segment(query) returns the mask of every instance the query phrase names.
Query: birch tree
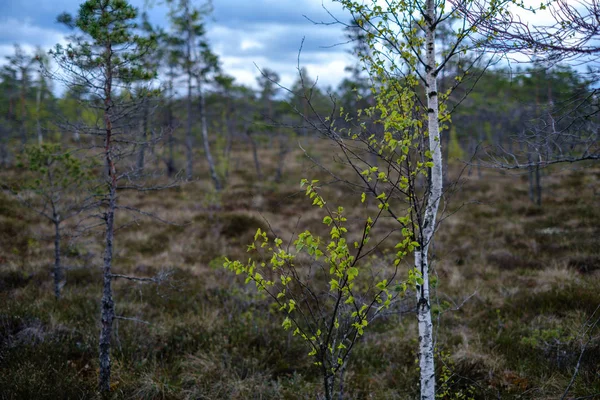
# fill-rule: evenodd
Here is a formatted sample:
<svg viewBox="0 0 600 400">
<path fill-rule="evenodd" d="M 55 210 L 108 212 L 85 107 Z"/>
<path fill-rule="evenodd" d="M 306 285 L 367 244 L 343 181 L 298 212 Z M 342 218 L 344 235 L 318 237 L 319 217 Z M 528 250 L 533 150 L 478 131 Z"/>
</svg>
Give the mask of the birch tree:
<svg viewBox="0 0 600 400">
<path fill-rule="evenodd" d="M 118 161 L 133 153 L 126 150 L 129 134 L 124 116 L 130 115 L 135 105 L 118 98 L 118 89 L 128 89 L 132 82 L 152 79 L 156 72 L 145 69 L 144 56 L 154 47 L 155 38 L 138 36 L 137 10 L 125 0 L 88 0 L 81 4 L 78 12 L 75 16 L 65 13 L 58 17 L 58 21 L 78 31 L 70 37 L 70 43 L 65 46 L 58 44 L 50 53 L 61 69 L 52 75 L 69 85 L 83 85 L 91 92 L 92 102 L 103 122 L 101 126 L 88 128 L 86 133 L 102 137 L 103 145 L 100 152 L 105 168 L 101 218 L 104 224 L 103 284 L 101 302 L 101 329 L 99 341 L 99 388 L 102 393 L 110 392 L 111 362 L 110 354 L 113 323 L 116 318 L 112 282 L 117 276 L 113 272 L 115 214 L 119 208 L 117 191 L 121 189 L 119 181 L 128 177 L 127 172 L 117 172 Z"/>
<path fill-rule="evenodd" d="M 405 251 L 414 251 L 414 268 L 410 270 L 419 277 L 415 287 L 417 306 L 420 384 L 421 400 L 431 400 L 435 398 L 434 332 L 431 311 L 430 278 L 431 269 L 429 250 L 438 225 L 440 202 L 444 194 L 441 131 L 446 128 L 450 117 L 447 101 L 450 94 L 470 71 L 468 67 L 443 94 L 438 92 L 438 81 L 443 70 L 448 67 L 450 61 L 470 51 L 476 52 L 475 61 L 482 59 L 486 39 L 471 40 L 482 19 L 489 18 L 502 9 L 507 1 L 491 1 L 488 13 L 473 21 L 463 19 L 454 21 L 452 37 L 446 39 L 447 48 L 443 52 L 438 49 L 438 32 L 444 22 L 457 16 L 457 8 L 443 0 L 386 1 L 387 2 L 339 0 L 343 7 L 349 10 L 356 25 L 365 31 L 369 52 L 360 55 L 373 81 L 379 83 L 371 89 L 376 99 L 376 105 L 358 111 L 356 119 L 351 112 L 342 110 L 341 117 L 351 128 L 337 129 L 335 120 L 323 117 L 311 123 L 312 127 L 335 141 L 342 152 L 344 160 L 360 178 L 358 183 L 348 182 L 364 189 L 363 197 L 373 196 L 379 203 L 400 225 L 405 242 L 399 242 L 395 263 L 399 263 Z M 379 167 L 364 155 L 375 153 L 379 159 Z M 423 191 L 418 183 L 423 176 L 427 183 Z M 376 135 L 376 126 L 383 127 L 383 137 Z M 462 1 L 460 5 L 468 8 L 472 1 Z M 374 122 L 372 127 L 365 120 Z"/>
</svg>

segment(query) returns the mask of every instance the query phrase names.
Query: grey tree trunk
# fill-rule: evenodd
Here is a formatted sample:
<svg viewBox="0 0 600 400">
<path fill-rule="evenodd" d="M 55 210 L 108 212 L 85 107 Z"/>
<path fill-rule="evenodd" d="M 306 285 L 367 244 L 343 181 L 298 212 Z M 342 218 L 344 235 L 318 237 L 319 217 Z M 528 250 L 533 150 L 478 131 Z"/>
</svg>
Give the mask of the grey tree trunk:
<svg viewBox="0 0 600 400">
<path fill-rule="evenodd" d="M 186 155 L 187 159 L 186 170 L 186 176 L 188 180 L 191 180 L 193 176 L 193 149 L 192 126 L 192 87 L 191 54 L 191 47 L 193 40 L 193 34 L 189 26 L 191 22 L 190 21 L 189 11 L 186 5 L 186 13 L 188 24 L 188 36 L 186 44 L 187 93 L 186 105 L 187 115 L 186 140 Z"/>
<path fill-rule="evenodd" d="M 26 145 L 28 138 L 26 127 L 26 105 L 25 98 L 27 87 L 27 68 L 21 68 L 22 79 L 21 88 L 21 95 L 20 93 L 21 100 L 20 130 L 22 145 Z"/>
<path fill-rule="evenodd" d="M 536 204 L 539 206 L 543 205 L 542 204 L 542 192 L 541 177 L 540 168 L 539 164 L 535 166 L 535 167 L 536 197 Z"/>
<path fill-rule="evenodd" d="M 415 265 L 421 273 L 423 284 L 417 286 L 417 309 L 419 349 L 420 384 L 421 400 L 435 400 L 434 342 L 430 300 L 428 250 L 435 231 L 437 214 L 443 188 L 443 165 L 439 124 L 439 101 L 437 88 L 436 61 L 435 57 L 436 5 L 435 0 L 426 0 L 426 88 L 428 115 L 429 148 L 432 155 L 433 166 L 430 172 L 430 185 L 428 189 L 427 202 L 423 218 L 419 242 L 420 246 L 415 252 Z"/>
<path fill-rule="evenodd" d="M 201 126 L 202 131 L 203 145 L 207 160 L 208 161 L 210 174 L 216 189 L 218 192 L 222 189 L 220 180 L 216 171 L 215 163 L 210 150 L 210 145 L 208 135 L 208 130 L 206 113 L 205 104 L 205 99 L 201 84 L 200 79 L 198 79 L 198 87 L 200 108 Z"/>
<path fill-rule="evenodd" d="M 325 394 L 325 399 L 328 400 L 333 400 L 334 393 L 335 377 L 330 371 L 324 371 L 323 381 Z M 324 362 L 323 365 L 325 364 Z"/>
<path fill-rule="evenodd" d="M 9 166 L 9 157 L 7 148 L 6 144 L 3 139 L 2 141 L 1 139 L 0 146 L 0 166 L 5 167 Z"/>
<path fill-rule="evenodd" d="M 41 145 L 43 142 L 43 138 L 40 120 L 40 115 L 41 97 L 41 93 L 42 91 L 40 87 L 38 87 L 36 95 L 36 123 L 38 142 Z"/>
<path fill-rule="evenodd" d="M 167 173 L 170 178 L 175 174 L 174 151 L 174 129 L 173 106 L 173 83 L 171 79 L 169 82 L 169 97 L 167 106 L 168 130 L 168 153 L 166 162 L 167 168 Z M 170 71 L 169 76 L 173 76 L 173 66 L 170 66 Z"/>
<path fill-rule="evenodd" d="M 531 203 L 535 203 L 534 182 L 535 181 L 534 174 L 534 167 L 530 165 L 528 168 L 528 170 L 529 192 L 528 192 Z M 528 164 L 532 164 L 532 157 L 530 152 L 528 152 L 527 155 Z"/>
<path fill-rule="evenodd" d="M 188 180 L 191 180 L 193 176 L 193 149 L 192 126 L 192 91 L 191 74 L 188 79 L 188 96 L 186 101 L 187 115 L 186 139 L 185 144 L 186 142 L 186 176 Z"/>
<path fill-rule="evenodd" d="M 147 146 L 148 132 L 148 108 L 147 99 L 144 99 L 142 105 L 143 111 L 141 123 L 141 136 L 142 142 L 139 150 L 137 162 L 137 173 L 141 174 L 143 171 L 145 163 L 145 151 Z"/>
<path fill-rule="evenodd" d="M 289 151 L 288 140 L 287 136 L 280 134 L 279 137 L 279 144 L 280 148 L 278 160 L 278 165 L 275 177 L 275 182 L 280 183 L 283 177 L 283 172 L 285 164 L 285 160 L 286 156 Z"/>
<path fill-rule="evenodd" d="M 114 227 L 114 212 L 116 208 L 116 188 L 111 185 L 109 196 L 109 205 L 105 216 L 106 230 L 105 246 L 103 270 L 103 288 L 101 304 L 101 332 L 99 342 L 99 353 L 100 371 L 99 384 L 101 392 L 110 392 L 110 387 L 111 367 L 110 354 L 113 322 L 115 317 L 115 310 L 112 289 L 112 267 L 113 249 Z"/>
<path fill-rule="evenodd" d="M 478 158 L 477 165 L 477 170 L 478 178 L 481 179 L 482 177 L 481 162 Z M 479 142 L 482 143 L 484 139 L 483 131 L 479 130 Z"/>
<path fill-rule="evenodd" d="M 113 68 L 109 57 L 106 68 L 107 74 L 104 89 L 104 103 L 105 143 L 104 154 L 107 171 L 106 177 L 109 190 L 108 195 L 108 206 L 104 215 L 105 223 L 105 245 L 103 265 L 103 288 L 101 302 L 101 330 L 99 340 L 99 362 L 100 366 L 99 377 L 99 391 L 104 395 L 110 393 L 111 363 L 110 356 L 113 322 L 115 318 L 115 308 L 112 293 L 112 271 L 114 224 L 114 218 L 117 202 L 117 174 L 112 152 L 112 122 L 110 112 L 112 105 L 112 77 Z M 111 55 L 112 49 L 109 43 L 106 53 Z"/>
<path fill-rule="evenodd" d="M 61 221 L 59 216 L 55 214 L 53 217 L 54 218 L 55 234 L 54 242 L 55 258 L 53 270 L 54 288 L 55 297 L 58 301 L 61 296 L 61 292 L 63 277 L 63 273 L 61 263 L 61 255 L 60 248 L 61 240 L 60 225 Z"/>
<path fill-rule="evenodd" d="M 253 138 L 252 137 L 251 133 L 247 132 L 246 131 L 246 136 L 247 136 L 252 148 L 253 153 L 253 157 L 256 171 L 258 180 L 262 180 L 262 175 L 261 170 L 260 163 L 257 152 L 257 147 L 255 142 Z"/>
</svg>

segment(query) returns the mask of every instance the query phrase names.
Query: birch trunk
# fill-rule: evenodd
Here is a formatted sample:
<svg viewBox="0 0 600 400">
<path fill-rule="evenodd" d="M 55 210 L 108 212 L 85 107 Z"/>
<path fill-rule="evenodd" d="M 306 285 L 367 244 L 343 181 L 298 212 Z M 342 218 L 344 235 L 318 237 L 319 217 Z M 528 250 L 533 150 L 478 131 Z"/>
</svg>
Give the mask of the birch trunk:
<svg viewBox="0 0 600 400">
<path fill-rule="evenodd" d="M 325 394 L 325 400 L 333 400 L 334 393 L 335 377 L 333 374 L 329 373 L 325 373 L 323 379 L 324 388 Z"/>
<path fill-rule="evenodd" d="M 217 191 L 221 191 L 221 183 L 217 174 L 215 165 L 210 149 L 208 134 L 207 118 L 206 115 L 205 98 L 203 93 L 201 83 L 199 78 L 198 81 L 198 87 L 200 108 L 201 126 L 202 131 L 203 145 L 207 160 L 208 161 L 210 174 L 214 184 Z"/>
<path fill-rule="evenodd" d="M 437 214 L 443 186 L 443 166 L 439 125 L 439 104 L 437 86 L 435 51 L 436 7 L 434 0 L 426 0 L 426 84 L 428 119 L 429 148 L 432 155 L 433 166 L 430 172 L 430 184 L 428 190 L 427 202 L 420 233 L 420 247 L 415 253 L 415 265 L 421 273 L 423 281 L 422 285 L 417 286 L 417 309 L 419 344 L 419 359 L 421 400 L 435 400 L 435 381 L 434 358 L 433 327 L 430 302 L 428 250 L 435 231 Z"/>
</svg>

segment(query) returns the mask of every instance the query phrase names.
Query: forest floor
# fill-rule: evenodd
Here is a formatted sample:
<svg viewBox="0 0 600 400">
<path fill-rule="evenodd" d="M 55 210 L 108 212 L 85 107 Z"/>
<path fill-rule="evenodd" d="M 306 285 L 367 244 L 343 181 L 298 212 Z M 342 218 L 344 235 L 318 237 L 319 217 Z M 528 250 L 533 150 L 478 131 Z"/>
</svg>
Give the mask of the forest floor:
<svg viewBox="0 0 600 400">
<path fill-rule="evenodd" d="M 166 268 L 173 272 L 171 279 L 159 285 L 115 281 L 117 314 L 146 322 L 117 320 L 113 352 L 113 387 L 114 398 L 168 399 L 314 399 L 321 390 L 321 381 L 305 344 L 281 328 L 282 316 L 241 279 L 222 267 L 224 257 L 247 259 L 245 245 L 251 242 L 257 228 L 271 229 L 284 239 L 307 228 L 323 234 L 322 216 L 298 185 L 301 178 L 321 179 L 327 202 L 351 209 L 349 221 L 360 220 L 360 196 L 341 185 L 326 185 L 327 178 L 300 150 L 288 153 L 283 183 L 274 183 L 275 151 L 264 150 L 260 155 L 265 179 L 257 180 L 250 152 L 234 152 L 226 190 L 216 195 L 208 178 L 157 193 L 124 193 L 119 201 L 155 213 L 171 225 L 143 218 L 130 225 L 124 211 L 118 221 L 126 225 L 116 233 L 115 272 L 148 277 Z M 527 175 L 494 170 L 463 170 L 463 166 L 451 163 L 450 179 L 463 171 L 458 190 L 445 205 L 448 215 L 440 227 L 434 243 L 435 301 L 438 383 L 442 399 L 560 399 L 579 364 L 568 398 L 600 398 L 600 325 L 588 330 L 591 318 L 598 319 L 600 302 L 600 166 L 576 165 L 544 170 L 542 207 L 529 202 Z M 65 248 L 68 269 L 63 299 L 54 300 L 49 264 L 53 259 L 50 225 L 6 195 L 0 199 L 0 399 L 87 399 L 96 397 L 102 249 L 100 234 L 88 236 Z M 368 327 L 353 353 L 345 377 L 346 397 L 354 399 L 414 399 L 418 397 L 417 342 L 416 317 L 410 312 L 397 312 L 381 317 Z M 304 147 L 323 163 L 332 163 L 328 147 L 317 142 Z M 17 179 L 16 170 L 0 172 L 0 180 Z M 200 160 L 197 175 L 209 177 Z M 378 252 L 383 261 L 393 245 Z"/>
</svg>

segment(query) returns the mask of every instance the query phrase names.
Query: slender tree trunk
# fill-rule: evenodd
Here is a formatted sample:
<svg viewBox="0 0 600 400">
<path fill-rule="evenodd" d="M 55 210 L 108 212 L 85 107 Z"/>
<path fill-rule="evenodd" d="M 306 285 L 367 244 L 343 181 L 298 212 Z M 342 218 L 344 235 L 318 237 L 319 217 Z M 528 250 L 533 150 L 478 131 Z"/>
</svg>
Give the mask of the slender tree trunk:
<svg viewBox="0 0 600 400">
<path fill-rule="evenodd" d="M 5 167 L 7 167 L 9 163 L 8 156 L 8 152 L 6 144 L 4 140 L 4 138 L 3 138 L 1 139 L 0 140 L 0 166 Z"/>
<path fill-rule="evenodd" d="M 187 159 L 186 170 L 186 176 L 188 180 L 191 180 L 193 176 L 193 158 L 192 123 L 192 91 L 191 74 L 188 77 L 188 96 L 186 101 L 187 115 L 186 140 L 186 155 Z"/>
<path fill-rule="evenodd" d="M 186 139 L 186 157 L 187 155 L 186 173 L 187 179 L 191 180 L 193 176 L 193 153 L 192 130 L 192 82 L 191 59 L 191 47 L 193 39 L 193 36 L 190 25 L 191 24 L 190 20 L 189 11 L 186 4 L 186 14 L 188 26 L 188 36 L 186 44 L 186 57 L 187 79 L 187 98 L 186 102 L 187 116 Z"/>
<path fill-rule="evenodd" d="M 208 135 L 208 130 L 206 112 L 205 98 L 203 93 L 201 83 L 199 78 L 198 81 L 198 86 L 200 109 L 201 125 L 203 141 L 203 145 L 207 160 L 208 161 L 210 174 L 214 184 L 216 190 L 219 191 L 222 189 L 220 180 L 216 171 L 215 163 L 210 150 L 210 145 Z"/>
<path fill-rule="evenodd" d="M 113 323 L 115 318 L 115 307 L 112 292 L 112 271 L 114 224 L 114 218 L 117 202 L 117 174 L 112 152 L 112 123 L 110 115 L 112 106 L 112 65 L 110 57 L 113 48 L 109 42 L 106 49 L 107 58 L 106 69 L 106 78 L 104 90 L 104 119 L 106 132 L 104 153 L 107 170 L 107 183 L 109 188 L 108 199 L 108 206 L 104 216 L 105 220 L 105 246 L 103 264 L 103 288 L 101 302 L 101 330 L 99 340 L 99 362 L 100 366 L 99 381 L 99 389 L 104 394 L 110 393 L 111 364 L 110 355 Z"/>
<path fill-rule="evenodd" d="M 41 145 L 43 142 L 43 138 L 40 120 L 41 95 L 42 89 L 38 87 L 36 95 L 36 123 L 37 131 L 38 143 Z"/>
<path fill-rule="evenodd" d="M 103 288 L 101 304 L 101 332 L 99 342 L 99 351 L 100 371 L 99 384 L 101 392 L 110 392 L 111 365 L 110 354 L 112 334 L 112 329 L 115 316 L 115 308 L 112 290 L 112 264 L 113 250 L 114 228 L 114 212 L 116 208 L 116 190 L 114 186 L 110 186 L 109 205 L 105 216 L 106 230 L 103 272 Z"/>
<path fill-rule="evenodd" d="M 167 167 L 167 173 L 170 178 L 175 174 L 176 167 L 175 169 L 174 156 L 174 130 L 173 123 L 172 106 L 173 105 L 169 104 L 168 113 L 168 144 Z"/>
<path fill-rule="evenodd" d="M 535 178 L 534 175 L 534 167 L 529 165 L 528 170 L 529 192 L 528 191 L 530 201 L 535 204 L 534 183 Z M 530 152 L 528 152 L 527 155 L 528 164 L 532 164 L 532 157 Z"/>
<path fill-rule="evenodd" d="M 481 162 L 478 158 L 477 165 L 477 170 L 478 178 L 481 179 L 482 177 Z M 484 139 L 483 131 L 479 130 L 479 142 L 482 143 Z"/>
<path fill-rule="evenodd" d="M 262 180 L 262 175 L 261 170 L 260 163 L 257 152 L 257 147 L 255 142 L 252 136 L 249 132 L 246 132 L 246 136 L 247 136 L 252 148 L 253 153 L 253 157 L 256 171 L 258 180 Z"/>
<path fill-rule="evenodd" d="M 61 241 L 60 224 L 61 222 L 59 216 L 55 214 L 53 217 L 53 220 L 55 228 L 55 235 L 54 242 L 55 258 L 53 271 L 54 285 L 54 290 L 56 299 L 59 300 L 61 296 L 61 290 L 63 278 L 63 273 L 61 265 L 61 258 L 60 245 Z"/>
<path fill-rule="evenodd" d="M 275 182 L 280 183 L 283 177 L 283 172 L 285 164 L 285 160 L 286 156 L 289 151 L 288 144 L 288 140 L 286 136 L 280 133 L 279 138 L 279 144 L 280 148 L 278 160 L 278 165 L 275 177 Z"/>
<path fill-rule="evenodd" d="M 171 79 L 169 82 L 169 96 L 167 108 L 168 130 L 168 152 L 166 164 L 167 164 L 167 173 L 170 178 L 175 174 L 174 151 L 174 129 L 173 106 L 173 84 Z M 170 72 L 170 76 L 174 75 L 173 74 L 173 69 L 171 66 Z"/>
<path fill-rule="evenodd" d="M 325 395 L 325 399 L 328 400 L 333 400 L 334 393 L 335 377 L 330 371 L 324 370 L 323 373 L 323 380 Z M 323 365 L 325 364 L 324 362 Z"/>
<path fill-rule="evenodd" d="M 539 206 L 543 205 L 542 204 L 542 192 L 541 177 L 540 168 L 539 164 L 535 167 L 536 197 L 536 204 Z"/>
<path fill-rule="evenodd" d="M 142 99 L 143 105 L 142 104 L 143 112 L 141 123 L 140 125 L 142 143 L 141 143 L 137 161 L 137 174 L 141 174 L 143 171 L 145 163 L 145 152 L 147 145 L 147 140 L 148 134 L 147 130 L 148 126 L 148 110 L 147 99 Z"/>
<path fill-rule="evenodd" d="M 20 127 L 21 140 L 23 145 L 25 145 L 27 141 L 26 120 L 26 104 L 25 99 L 27 83 L 26 76 L 26 70 L 22 68 L 21 70 L 22 78 L 21 91 L 20 98 L 21 104 Z"/>
<path fill-rule="evenodd" d="M 429 148 L 432 154 L 433 167 L 430 172 L 430 185 L 428 189 L 427 203 L 422 223 L 420 246 L 415 253 L 415 264 L 421 273 L 423 281 L 422 285 L 417 286 L 417 310 L 419 345 L 419 359 L 421 400 L 435 400 L 435 390 L 434 345 L 429 286 L 429 274 L 428 249 L 435 232 L 437 214 L 443 187 L 443 167 L 439 123 L 439 101 L 437 89 L 435 50 L 436 8 L 435 0 L 426 0 L 426 85 L 428 117 Z"/>
<path fill-rule="evenodd" d="M 346 366 L 345 362 L 341 367 L 340 372 L 340 380 L 339 387 L 338 400 L 343 400 L 344 396 L 344 377 Z"/>
<path fill-rule="evenodd" d="M 175 173 L 176 167 L 175 169 L 174 158 L 174 144 L 173 129 L 169 128 L 170 130 L 168 140 L 168 152 L 167 169 L 167 173 L 169 177 L 172 177 Z"/>
</svg>

